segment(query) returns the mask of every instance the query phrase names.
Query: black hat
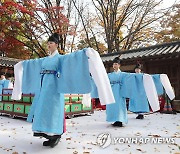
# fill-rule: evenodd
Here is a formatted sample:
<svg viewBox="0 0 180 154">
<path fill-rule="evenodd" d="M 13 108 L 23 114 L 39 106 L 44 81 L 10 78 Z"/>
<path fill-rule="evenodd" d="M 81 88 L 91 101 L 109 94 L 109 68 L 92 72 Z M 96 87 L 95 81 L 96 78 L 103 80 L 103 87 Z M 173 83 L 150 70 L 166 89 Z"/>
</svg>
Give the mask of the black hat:
<svg viewBox="0 0 180 154">
<path fill-rule="evenodd" d="M 0 73 L 0 77 L 1 75 L 5 76 L 5 73 Z"/>
<path fill-rule="evenodd" d="M 8 78 L 12 77 L 12 75 L 8 73 L 4 75 L 6 76 L 4 77 Z"/>
<path fill-rule="evenodd" d="M 136 64 L 135 69 L 134 67 L 134 71 L 136 69 L 141 69 L 142 71 L 142 65 L 140 64 Z"/>
<path fill-rule="evenodd" d="M 48 41 L 55 42 L 57 44 L 59 44 L 59 34 L 57 33 L 52 34 L 49 38 Z"/>
<path fill-rule="evenodd" d="M 116 57 L 115 59 L 114 57 L 113 63 L 116 63 L 121 64 L 121 62 L 119 58 L 120 57 Z"/>
</svg>

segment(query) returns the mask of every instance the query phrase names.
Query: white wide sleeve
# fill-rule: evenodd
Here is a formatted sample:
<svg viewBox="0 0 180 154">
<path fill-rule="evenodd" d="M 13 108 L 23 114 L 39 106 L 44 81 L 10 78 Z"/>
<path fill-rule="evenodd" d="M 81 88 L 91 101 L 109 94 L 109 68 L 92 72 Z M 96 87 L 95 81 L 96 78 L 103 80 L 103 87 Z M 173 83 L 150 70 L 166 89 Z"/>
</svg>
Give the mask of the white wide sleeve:
<svg viewBox="0 0 180 154">
<path fill-rule="evenodd" d="M 154 112 L 159 110 L 160 108 L 159 103 L 158 96 L 154 82 L 151 75 L 147 74 L 144 74 L 143 77 L 143 81 L 145 90 L 149 103 L 151 107 L 151 108 Z"/>
<path fill-rule="evenodd" d="M 108 76 L 106 72 L 105 68 L 101 59 L 98 52 L 91 48 L 87 48 L 86 55 L 88 56 L 89 60 L 89 70 L 95 83 L 97 87 L 98 92 L 100 101 L 102 105 L 108 104 L 115 103 L 115 101 L 111 87 Z"/>
<path fill-rule="evenodd" d="M 173 100 L 175 97 L 175 95 L 172 87 L 168 77 L 166 74 L 160 74 L 160 79 L 163 86 L 166 92 L 166 93 L 171 100 Z"/>
<path fill-rule="evenodd" d="M 10 81 L 8 85 L 8 89 L 13 89 L 13 83 Z"/>
<path fill-rule="evenodd" d="M 85 107 L 91 107 L 91 97 L 90 93 L 86 94 L 83 94 L 82 103 Z"/>
<path fill-rule="evenodd" d="M 15 81 L 13 90 L 12 95 L 12 99 L 15 100 L 19 100 L 21 99 L 22 91 L 22 81 L 23 71 L 23 67 L 22 62 L 24 61 L 22 61 L 18 63 L 14 66 L 14 73 Z"/>
</svg>

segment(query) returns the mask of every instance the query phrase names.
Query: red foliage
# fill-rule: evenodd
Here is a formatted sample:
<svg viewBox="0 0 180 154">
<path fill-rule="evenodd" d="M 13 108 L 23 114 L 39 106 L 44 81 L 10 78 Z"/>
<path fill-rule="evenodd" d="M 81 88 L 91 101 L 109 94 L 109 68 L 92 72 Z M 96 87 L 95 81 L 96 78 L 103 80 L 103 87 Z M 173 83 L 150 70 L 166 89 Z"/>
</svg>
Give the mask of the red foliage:
<svg viewBox="0 0 180 154">
<path fill-rule="evenodd" d="M 27 44 L 37 48 L 37 50 L 41 49 L 43 47 L 39 47 L 40 43 L 38 44 L 38 40 L 32 41 L 31 37 L 32 38 L 40 38 L 35 36 L 38 34 L 43 34 L 48 31 L 49 33 L 49 29 L 46 27 L 50 25 L 52 29 L 56 29 L 56 31 L 62 35 L 66 34 L 72 34 L 72 31 L 68 33 L 69 21 L 66 17 L 66 16 L 62 14 L 62 12 L 64 8 L 62 6 L 58 6 L 46 7 L 46 5 L 42 6 L 42 4 L 38 4 L 38 0 L 28 0 L 22 1 L 18 3 L 14 1 L 10 1 L 6 0 L 8 1 L 1 2 L 0 11 L 0 32 L 3 32 L 5 35 L 1 39 L 1 43 L 0 50 L 2 50 L 9 54 L 10 53 L 15 52 L 16 49 L 24 51 L 24 46 Z M 24 43 L 21 43 L 21 39 L 23 38 Z M 44 14 L 44 17 L 40 16 Z M 20 37 L 17 36 L 22 36 Z M 2 42 L 3 39 L 3 44 Z"/>
</svg>

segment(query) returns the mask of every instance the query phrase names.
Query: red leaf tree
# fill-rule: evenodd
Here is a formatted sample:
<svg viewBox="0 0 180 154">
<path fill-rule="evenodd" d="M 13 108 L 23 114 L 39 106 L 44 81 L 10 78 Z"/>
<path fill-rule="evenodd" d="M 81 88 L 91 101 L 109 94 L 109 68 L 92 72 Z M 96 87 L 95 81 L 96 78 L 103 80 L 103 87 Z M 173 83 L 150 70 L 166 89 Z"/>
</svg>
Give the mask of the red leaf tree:
<svg viewBox="0 0 180 154">
<path fill-rule="evenodd" d="M 0 0 L 0 49 L 1 53 L 3 53 L 8 56 L 14 57 L 25 58 L 20 56 L 23 55 L 27 58 L 31 57 L 35 55 L 39 57 L 42 57 L 47 55 L 46 47 L 42 44 L 44 44 L 43 40 L 46 41 L 47 37 L 51 35 L 52 33 L 56 32 L 60 34 L 60 44 L 59 49 L 64 52 L 65 46 L 66 37 L 70 30 L 71 34 L 72 32 L 71 25 L 69 25 L 69 21 L 63 13 L 63 8 L 58 0 L 54 3 L 48 0 L 41 0 L 43 1 L 37 0 Z"/>
</svg>

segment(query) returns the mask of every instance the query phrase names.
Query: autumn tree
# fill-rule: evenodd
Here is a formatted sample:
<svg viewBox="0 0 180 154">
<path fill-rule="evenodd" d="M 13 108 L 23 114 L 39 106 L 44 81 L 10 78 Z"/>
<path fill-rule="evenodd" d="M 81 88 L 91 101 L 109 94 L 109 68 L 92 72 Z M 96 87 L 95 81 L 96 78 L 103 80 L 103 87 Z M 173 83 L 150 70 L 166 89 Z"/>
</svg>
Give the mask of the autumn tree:
<svg viewBox="0 0 180 154">
<path fill-rule="evenodd" d="M 107 49 L 103 43 L 97 41 L 97 39 L 95 42 L 95 40 L 92 36 L 89 41 L 91 42 L 91 47 L 94 49 L 99 51 L 100 54 L 102 54 L 106 52 L 107 50 Z M 89 47 L 89 45 L 87 39 L 82 39 L 84 40 L 80 40 L 77 46 L 79 50 L 80 49 L 81 49 Z M 98 50 L 97 48 L 97 43 L 98 45 Z"/>
<path fill-rule="evenodd" d="M 99 36 L 96 36 L 102 33 L 100 39 L 104 39 L 104 41 L 107 45 L 108 49 L 108 52 L 113 52 L 130 49 L 134 47 L 138 47 L 144 44 L 145 46 L 145 41 L 150 41 L 149 38 L 146 39 L 147 36 L 151 34 L 154 23 L 163 17 L 171 8 L 165 9 L 158 9 L 159 6 L 163 0 L 130 0 L 126 1 L 122 0 L 91 0 L 95 9 L 95 15 L 94 19 L 96 22 L 96 24 L 88 24 L 93 21 L 92 18 L 89 18 L 89 14 L 85 15 L 82 11 L 80 16 L 84 30 L 89 46 L 93 46 L 89 40 L 93 36 L 94 39 L 98 40 Z M 97 27 L 97 23 L 101 28 L 100 32 L 94 28 Z M 90 20 L 91 22 L 86 21 Z M 102 32 L 103 29 L 103 34 Z"/>
<path fill-rule="evenodd" d="M 91 47 L 95 49 L 100 53 L 103 53 L 107 51 L 107 49 L 104 44 L 99 38 L 102 34 L 102 26 L 101 28 L 98 24 L 98 21 L 97 16 L 94 15 L 89 8 L 92 8 L 92 5 L 88 3 L 81 3 L 80 7 L 78 7 L 78 4 L 80 3 L 76 3 L 75 0 L 72 0 L 73 3 L 75 8 L 76 9 L 79 16 L 80 21 L 80 25 L 82 25 L 82 28 L 78 28 L 81 29 L 77 32 L 81 35 L 78 35 L 78 39 L 80 42 L 80 46 L 78 43 L 77 49 L 82 49 L 82 47 Z"/>
<path fill-rule="evenodd" d="M 52 2 L 48 0 L 25 0 L 27 1 L 21 0 L 0 0 L 0 13 L 1 17 L 0 26 L 0 32 L 4 34 L 5 37 L 10 37 L 23 45 L 27 49 L 31 52 L 31 55 L 35 54 L 39 57 L 47 56 L 47 52 L 44 46 L 42 46 L 41 42 L 53 33 L 56 32 L 60 34 L 60 44 L 59 48 L 61 52 L 65 50 L 65 46 L 67 34 L 73 33 L 73 27 L 71 30 L 71 25 L 69 25 L 69 21 L 67 17 L 63 13 L 63 8 L 60 4 L 61 0 L 57 0 Z M 2 38 L 4 42 L 7 39 Z"/>
<path fill-rule="evenodd" d="M 167 12 L 169 13 L 161 19 L 160 25 L 157 30 L 156 28 L 155 34 L 154 36 L 156 41 L 160 43 L 165 42 L 169 42 L 176 41 L 180 40 L 180 4 L 175 4 L 173 7 L 171 12 Z"/>
<path fill-rule="evenodd" d="M 107 0 L 103 1 L 104 0 L 92 0 L 94 5 L 96 8 L 99 14 L 101 23 L 104 28 L 106 38 L 105 42 L 106 40 L 108 47 L 108 52 L 118 51 L 123 49 L 123 50 L 132 48 L 133 44 L 141 39 L 142 39 L 143 35 L 139 35 L 142 30 L 146 28 L 154 22 L 158 20 L 163 17 L 166 12 L 167 14 L 167 10 L 164 10 L 156 9 L 162 1 L 162 0 L 158 1 L 158 2 L 154 0 L 129 0 L 124 3 L 122 3 L 126 1 L 118 0 L 110 0 L 112 1 Z M 123 34 L 123 39 L 122 36 L 122 32 Z"/>
<path fill-rule="evenodd" d="M 6 0 L 8 1 L 0 1 L 0 40 L 0 48 L 1 54 L 2 52 L 4 56 L 8 56 L 17 58 L 20 56 L 21 58 L 27 58 L 29 52 L 28 50 L 24 48 L 24 46 L 23 42 L 20 41 L 24 39 L 22 37 L 17 35 L 17 33 L 16 33 L 21 24 L 20 23 L 17 19 L 18 18 L 16 13 L 15 12 L 16 7 L 19 7 L 20 12 L 24 12 L 27 11 L 18 6 L 12 1 L 10 0 Z M 21 56 L 20 55 L 24 54 Z M 14 26 L 11 26 L 12 25 Z"/>
</svg>

